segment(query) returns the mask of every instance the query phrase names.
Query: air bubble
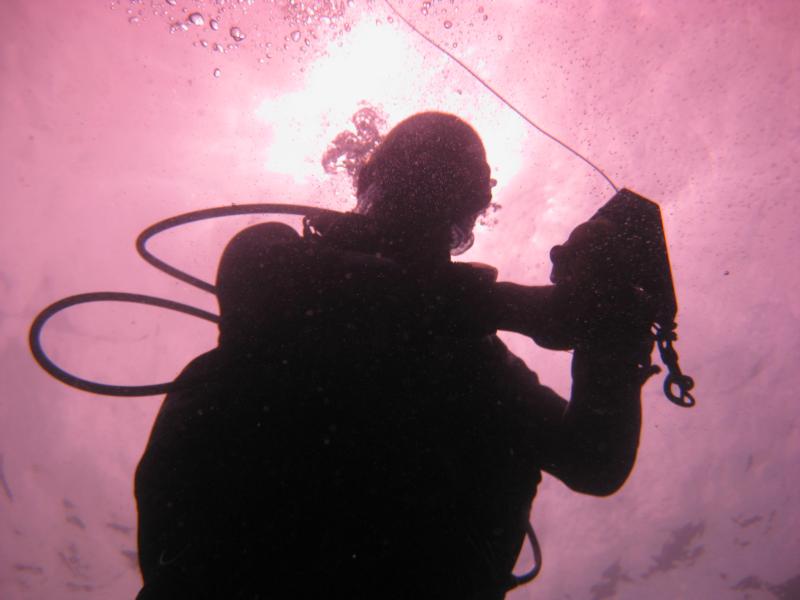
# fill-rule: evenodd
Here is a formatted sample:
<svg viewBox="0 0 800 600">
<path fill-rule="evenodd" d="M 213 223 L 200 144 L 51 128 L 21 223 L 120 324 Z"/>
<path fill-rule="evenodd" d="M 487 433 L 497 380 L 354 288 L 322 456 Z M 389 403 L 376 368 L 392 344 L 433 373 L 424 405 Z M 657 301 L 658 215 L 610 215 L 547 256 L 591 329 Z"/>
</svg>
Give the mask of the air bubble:
<svg viewBox="0 0 800 600">
<path fill-rule="evenodd" d="M 226 51 L 225 50 L 224 46 L 219 43 L 214 43 L 213 48 L 213 50 L 217 52 L 223 53 Z"/>
<path fill-rule="evenodd" d="M 235 27 L 231 27 L 229 32 L 231 37 L 237 42 L 243 41 L 246 37 L 239 27 L 233 26 Z"/>
<path fill-rule="evenodd" d="M 205 23 L 203 16 L 197 12 L 193 12 L 188 17 L 188 21 L 192 24 L 196 26 L 203 26 Z"/>
<path fill-rule="evenodd" d="M 180 23 L 174 23 L 170 25 L 170 33 L 174 34 L 180 31 L 188 31 L 189 28 L 188 25 L 184 22 Z"/>
<path fill-rule="evenodd" d="M 451 21 L 447 20 L 445 20 L 443 24 L 444 28 L 447 29 L 451 29 L 453 25 L 453 24 Z"/>
<path fill-rule="evenodd" d="M 138 16 L 131 16 L 128 20 L 128 22 L 132 24 L 136 24 L 140 22 L 140 17 Z"/>
<path fill-rule="evenodd" d="M 217 20 L 215 19 L 211 19 L 209 23 L 210 26 L 212 30 L 217 31 L 219 28 L 219 24 Z"/>
<path fill-rule="evenodd" d="M 213 76 L 218 79 L 221 75 L 221 69 L 217 68 L 215 68 L 213 72 Z"/>
<path fill-rule="evenodd" d="M 297 42 L 301 39 L 301 34 L 299 30 L 294 30 L 296 31 L 291 32 L 290 37 L 292 41 Z"/>
<path fill-rule="evenodd" d="M 177 4 L 177 0 L 166 0 L 167 4 L 171 5 L 172 6 L 176 6 Z"/>
</svg>

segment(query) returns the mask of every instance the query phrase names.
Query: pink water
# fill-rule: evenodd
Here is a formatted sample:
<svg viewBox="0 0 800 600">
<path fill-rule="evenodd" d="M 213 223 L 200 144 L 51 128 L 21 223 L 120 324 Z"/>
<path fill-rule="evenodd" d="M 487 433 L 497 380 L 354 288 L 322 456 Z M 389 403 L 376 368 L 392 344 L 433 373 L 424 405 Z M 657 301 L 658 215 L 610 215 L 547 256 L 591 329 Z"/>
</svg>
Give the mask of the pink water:
<svg viewBox="0 0 800 600">
<path fill-rule="evenodd" d="M 494 264 L 504 279 L 546 284 L 549 248 L 612 195 L 599 174 L 531 128 L 452 62 L 405 27 L 380 0 L 305 2 L 318 10 L 311 16 L 285 1 L 162 0 L 78 2 L 3 3 L 0 64 L 0 291 L 0 598 L 132 598 L 138 588 L 132 477 L 160 399 L 112 399 L 73 390 L 48 377 L 31 359 L 26 340 L 28 324 L 42 307 L 68 294 L 99 290 L 146 292 L 215 310 L 214 298 L 165 277 L 137 258 L 132 241 L 147 224 L 180 212 L 233 203 L 294 201 L 345 210 L 352 206 L 348 180 L 324 173 L 319 160 L 335 134 L 351 126 L 348 117 L 365 104 L 380 110 L 389 126 L 419 109 L 453 111 L 473 124 L 484 138 L 494 174 L 497 211 L 478 228 L 475 246 L 462 258 Z M 398 9 L 492 83 L 529 116 L 601 165 L 615 181 L 661 203 L 679 301 L 679 347 L 683 368 L 697 380 L 698 407 L 683 411 L 664 401 L 657 377 L 645 389 L 645 421 L 638 465 L 622 492 L 606 499 L 577 496 L 550 478 L 541 487 L 531 515 L 546 556 L 542 575 L 510 598 L 593 599 L 799 598 L 800 594 L 800 422 L 796 409 L 800 348 L 798 225 L 800 106 L 800 11 L 793 1 L 640 2 L 483 0 L 397 1 Z M 84 376 L 120 384 L 169 380 L 192 357 L 216 344 L 213 325 L 150 308 L 92 304 L 53 318 L 43 340 L 55 359 Z M 232 234 L 254 219 L 242 217 L 193 225 L 155 241 L 153 247 L 169 260 L 203 278 L 212 279 L 220 251 Z M 519 336 L 506 338 L 549 385 L 568 395 L 568 354 L 541 351 Z"/>
</svg>

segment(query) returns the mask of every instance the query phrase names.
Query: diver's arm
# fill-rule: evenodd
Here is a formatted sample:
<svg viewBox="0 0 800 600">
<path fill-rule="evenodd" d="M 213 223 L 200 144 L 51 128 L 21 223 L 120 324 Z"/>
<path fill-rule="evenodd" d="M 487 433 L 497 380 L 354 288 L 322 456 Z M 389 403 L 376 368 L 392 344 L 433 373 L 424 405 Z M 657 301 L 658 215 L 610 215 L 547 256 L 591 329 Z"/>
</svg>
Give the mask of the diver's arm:
<svg viewBox="0 0 800 600">
<path fill-rule="evenodd" d="M 546 321 L 545 312 L 542 308 L 548 303 L 549 296 L 553 286 L 527 286 L 509 282 L 497 282 L 494 287 L 494 297 L 497 315 L 497 329 L 516 332 L 534 338 L 540 333 Z"/>
<path fill-rule="evenodd" d="M 545 288 L 516 288 L 511 284 L 498 284 L 501 309 L 519 312 L 513 324 L 527 326 L 525 333 L 541 345 L 552 348 L 573 348 L 571 400 L 558 418 L 546 415 L 551 426 L 543 437 L 541 449 L 542 467 L 576 491 L 596 495 L 610 495 L 621 487 L 632 470 L 638 447 L 641 423 L 641 386 L 656 369 L 649 363 L 654 340 L 649 328 L 654 318 L 647 297 L 627 280 L 615 236 L 618 232 L 615 223 L 602 219 L 593 219 L 575 228 L 565 243 L 552 249 L 549 255 L 554 265 L 549 279 L 556 285 Z"/>
<path fill-rule="evenodd" d="M 622 486 L 632 470 L 637 454 L 641 420 L 641 386 L 654 367 L 641 367 L 642 358 L 653 343 L 648 340 L 622 343 L 618 334 L 607 338 L 603 344 L 582 344 L 573 352 L 571 398 L 567 400 L 539 381 L 538 376 L 510 352 L 498 339 L 495 343 L 508 358 L 502 379 L 511 400 L 520 410 L 510 424 L 511 430 L 518 430 L 527 448 L 524 453 L 531 457 L 536 467 L 559 479 L 573 490 L 590 495 L 606 496 L 615 492 Z"/>
<path fill-rule="evenodd" d="M 550 349 L 567 349 L 573 347 L 564 334 L 564 316 L 561 312 L 555 286 L 529 286 L 508 282 L 498 282 L 492 287 L 493 321 L 497 329 L 519 333 L 525 335 L 541 346 Z"/>
<path fill-rule="evenodd" d="M 600 496 L 611 495 L 622 486 L 632 470 L 637 453 L 641 423 L 641 369 L 629 354 L 616 351 L 576 349 L 572 363 L 572 389 L 571 398 L 553 437 L 544 468 L 575 491 Z"/>
<path fill-rule="evenodd" d="M 607 334 L 589 343 L 582 335 L 581 320 L 567 315 L 574 311 L 575 301 L 556 286 L 527 286 L 506 282 L 500 282 L 494 285 L 493 295 L 498 329 L 517 332 L 532 338 L 538 345 L 552 349 L 576 348 L 573 355 L 571 400 L 567 402 L 550 390 L 531 392 L 542 430 L 531 434 L 539 447 L 542 468 L 576 491 L 599 496 L 612 494 L 620 488 L 632 470 L 638 446 L 641 419 L 640 392 L 645 368 L 638 365 L 653 346 L 646 331 L 636 327 L 632 333 L 625 324 L 602 328 Z"/>
<path fill-rule="evenodd" d="M 579 293 L 564 286 L 526 286 L 503 282 L 495 285 L 493 297 L 498 328 L 524 334 L 541 346 L 553 349 L 575 348 L 572 363 L 572 390 L 570 402 L 553 400 L 554 393 L 532 393 L 542 430 L 531 434 L 538 442 L 542 468 L 576 491 L 601 496 L 612 494 L 620 488 L 632 470 L 638 446 L 641 418 L 640 398 L 642 385 L 652 371 L 648 361 L 653 342 L 645 321 L 638 318 L 633 301 L 624 300 L 619 293 L 610 315 L 594 309 L 601 302 L 591 292 Z"/>
<path fill-rule="evenodd" d="M 632 470 L 637 453 L 641 422 L 641 389 L 646 380 L 660 369 L 651 365 L 650 358 L 654 342 L 650 329 L 650 319 L 636 292 L 618 289 L 608 298 L 595 295 L 588 286 L 583 290 L 567 290 L 563 297 L 563 306 L 576 316 L 566 327 L 573 347 L 571 399 L 545 449 L 547 462 L 543 467 L 576 491 L 600 496 L 612 494 L 621 487 Z"/>
</svg>

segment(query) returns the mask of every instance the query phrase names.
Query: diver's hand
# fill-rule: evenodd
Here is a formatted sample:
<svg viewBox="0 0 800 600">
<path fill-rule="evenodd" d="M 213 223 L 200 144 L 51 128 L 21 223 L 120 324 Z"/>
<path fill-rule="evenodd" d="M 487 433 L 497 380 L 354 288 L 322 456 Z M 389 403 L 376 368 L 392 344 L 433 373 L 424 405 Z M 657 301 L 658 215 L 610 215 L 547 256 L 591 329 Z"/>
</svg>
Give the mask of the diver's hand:
<svg viewBox="0 0 800 600">
<path fill-rule="evenodd" d="M 553 265 L 550 277 L 552 283 L 565 289 L 601 290 L 614 284 L 620 278 L 614 267 L 620 263 L 616 254 L 618 250 L 614 242 L 617 227 L 610 221 L 599 217 L 580 224 L 570 234 L 566 242 L 553 247 L 550 252 L 550 258 Z"/>
</svg>

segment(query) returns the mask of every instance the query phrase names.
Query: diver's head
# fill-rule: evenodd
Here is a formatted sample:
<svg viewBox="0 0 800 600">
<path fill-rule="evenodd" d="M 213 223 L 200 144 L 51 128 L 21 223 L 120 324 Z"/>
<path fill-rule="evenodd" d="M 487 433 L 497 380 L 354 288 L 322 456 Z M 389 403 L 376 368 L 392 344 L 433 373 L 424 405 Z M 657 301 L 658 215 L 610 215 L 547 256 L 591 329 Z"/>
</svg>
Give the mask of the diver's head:
<svg viewBox="0 0 800 600">
<path fill-rule="evenodd" d="M 360 171 L 357 182 L 358 212 L 370 216 L 382 233 L 420 252 L 458 252 L 466 250 L 472 243 L 475 220 L 489 205 L 491 198 L 490 171 L 481 139 L 472 127 L 456 116 L 435 112 L 418 113 L 403 121 L 390 131 Z"/>
</svg>

